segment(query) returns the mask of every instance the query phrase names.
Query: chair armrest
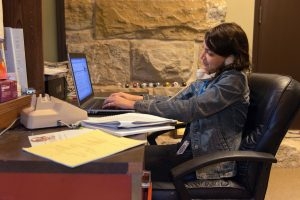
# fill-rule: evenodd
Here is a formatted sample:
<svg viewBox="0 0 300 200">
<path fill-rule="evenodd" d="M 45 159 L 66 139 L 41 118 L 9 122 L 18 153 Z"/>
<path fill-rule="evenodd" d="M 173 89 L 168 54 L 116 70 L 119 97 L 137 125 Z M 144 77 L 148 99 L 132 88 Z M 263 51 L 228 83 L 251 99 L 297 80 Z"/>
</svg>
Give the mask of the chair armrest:
<svg viewBox="0 0 300 200">
<path fill-rule="evenodd" d="M 174 185 L 178 193 L 179 193 L 180 199 L 190 199 L 189 193 L 185 187 L 183 177 L 188 174 L 196 170 L 197 169 L 205 167 L 209 165 L 226 161 L 248 161 L 268 163 L 276 163 L 277 159 L 273 155 L 269 153 L 250 151 L 220 151 L 218 152 L 210 153 L 206 155 L 197 157 L 187 161 L 175 167 L 171 170 L 172 176 L 173 174 Z"/>
<path fill-rule="evenodd" d="M 179 165 L 175 167 L 171 170 L 174 180 L 179 179 L 180 179 L 184 176 L 196 170 L 197 169 L 205 167 L 209 165 L 226 161 L 252 161 L 257 162 L 272 163 L 276 163 L 277 159 L 273 155 L 269 153 L 250 151 L 222 151 L 218 152 L 212 153 L 206 155 L 194 158 Z"/>
<path fill-rule="evenodd" d="M 157 137 L 170 131 L 168 129 L 167 131 L 165 130 L 163 131 L 161 131 L 153 132 L 147 136 L 147 140 L 150 145 L 157 145 L 156 140 Z M 186 123 L 181 122 L 177 122 L 179 123 L 174 124 L 175 130 L 180 128 L 184 128 L 186 127 Z"/>
</svg>

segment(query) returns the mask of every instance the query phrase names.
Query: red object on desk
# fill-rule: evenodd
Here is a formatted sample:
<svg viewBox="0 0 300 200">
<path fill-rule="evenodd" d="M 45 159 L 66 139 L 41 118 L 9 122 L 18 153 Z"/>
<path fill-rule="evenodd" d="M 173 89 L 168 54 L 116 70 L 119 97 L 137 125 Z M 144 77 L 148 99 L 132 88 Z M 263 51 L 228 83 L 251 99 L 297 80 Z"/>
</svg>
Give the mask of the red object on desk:
<svg viewBox="0 0 300 200">
<path fill-rule="evenodd" d="M 14 99 L 18 98 L 17 97 L 17 82 L 13 80 L 0 80 L 0 103 L 4 102 Z"/>
</svg>

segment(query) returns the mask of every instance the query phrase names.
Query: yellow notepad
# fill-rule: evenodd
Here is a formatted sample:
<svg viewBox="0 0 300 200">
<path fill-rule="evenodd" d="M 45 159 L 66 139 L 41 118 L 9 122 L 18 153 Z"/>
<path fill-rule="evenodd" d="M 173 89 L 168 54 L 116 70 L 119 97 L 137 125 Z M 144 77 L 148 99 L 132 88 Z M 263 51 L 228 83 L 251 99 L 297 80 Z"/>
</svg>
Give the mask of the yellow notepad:
<svg viewBox="0 0 300 200">
<path fill-rule="evenodd" d="M 98 159 L 103 158 L 136 146 L 141 145 L 147 142 L 144 140 L 136 140 L 128 138 L 121 137 L 117 137 L 99 130 L 92 130 L 88 132 L 68 139 L 67 139 L 46 144 L 22 149 L 28 152 L 51 160 L 69 167 L 75 167 Z"/>
</svg>

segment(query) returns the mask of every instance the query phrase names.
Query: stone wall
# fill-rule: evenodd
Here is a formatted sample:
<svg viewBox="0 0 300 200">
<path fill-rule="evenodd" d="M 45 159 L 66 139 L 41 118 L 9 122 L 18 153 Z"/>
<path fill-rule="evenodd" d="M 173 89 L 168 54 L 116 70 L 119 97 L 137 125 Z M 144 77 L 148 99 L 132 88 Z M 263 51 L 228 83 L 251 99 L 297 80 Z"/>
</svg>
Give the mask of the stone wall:
<svg viewBox="0 0 300 200">
<path fill-rule="evenodd" d="M 85 52 L 88 58 L 93 84 L 98 85 L 114 85 L 135 82 L 180 82 L 189 82 L 195 79 L 195 73 L 199 63 L 199 50 L 201 51 L 203 36 L 207 29 L 225 20 L 226 10 L 226 0 L 65 0 L 65 14 L 67 47 L 69 52 Z"/>
</svg>

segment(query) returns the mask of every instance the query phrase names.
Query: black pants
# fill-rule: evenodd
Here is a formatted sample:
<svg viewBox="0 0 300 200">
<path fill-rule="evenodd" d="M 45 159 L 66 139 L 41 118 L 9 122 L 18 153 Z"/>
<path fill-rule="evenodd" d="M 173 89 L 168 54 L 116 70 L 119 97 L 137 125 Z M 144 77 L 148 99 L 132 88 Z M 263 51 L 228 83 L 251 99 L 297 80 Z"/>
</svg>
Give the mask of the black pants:
<svg viewBox="0 0 300 200">
<path fill-rule="evenodd" d="M 170 170 L 179 164 L 192 158 L 192 154 L 190 148 L 189 148 L 181 155 L 176 155 L 177 150 L 179 144 L 172 144 L 170 145 L 149 145 L 145 147 L 145 169 L 151 171 L 151 177 L 152 181 L 172 181 L 172 178 Z M 193 174 L 187 176 L 186 178 L 190 180 L 195 178 L 194 172 Z"/>
</svg>

